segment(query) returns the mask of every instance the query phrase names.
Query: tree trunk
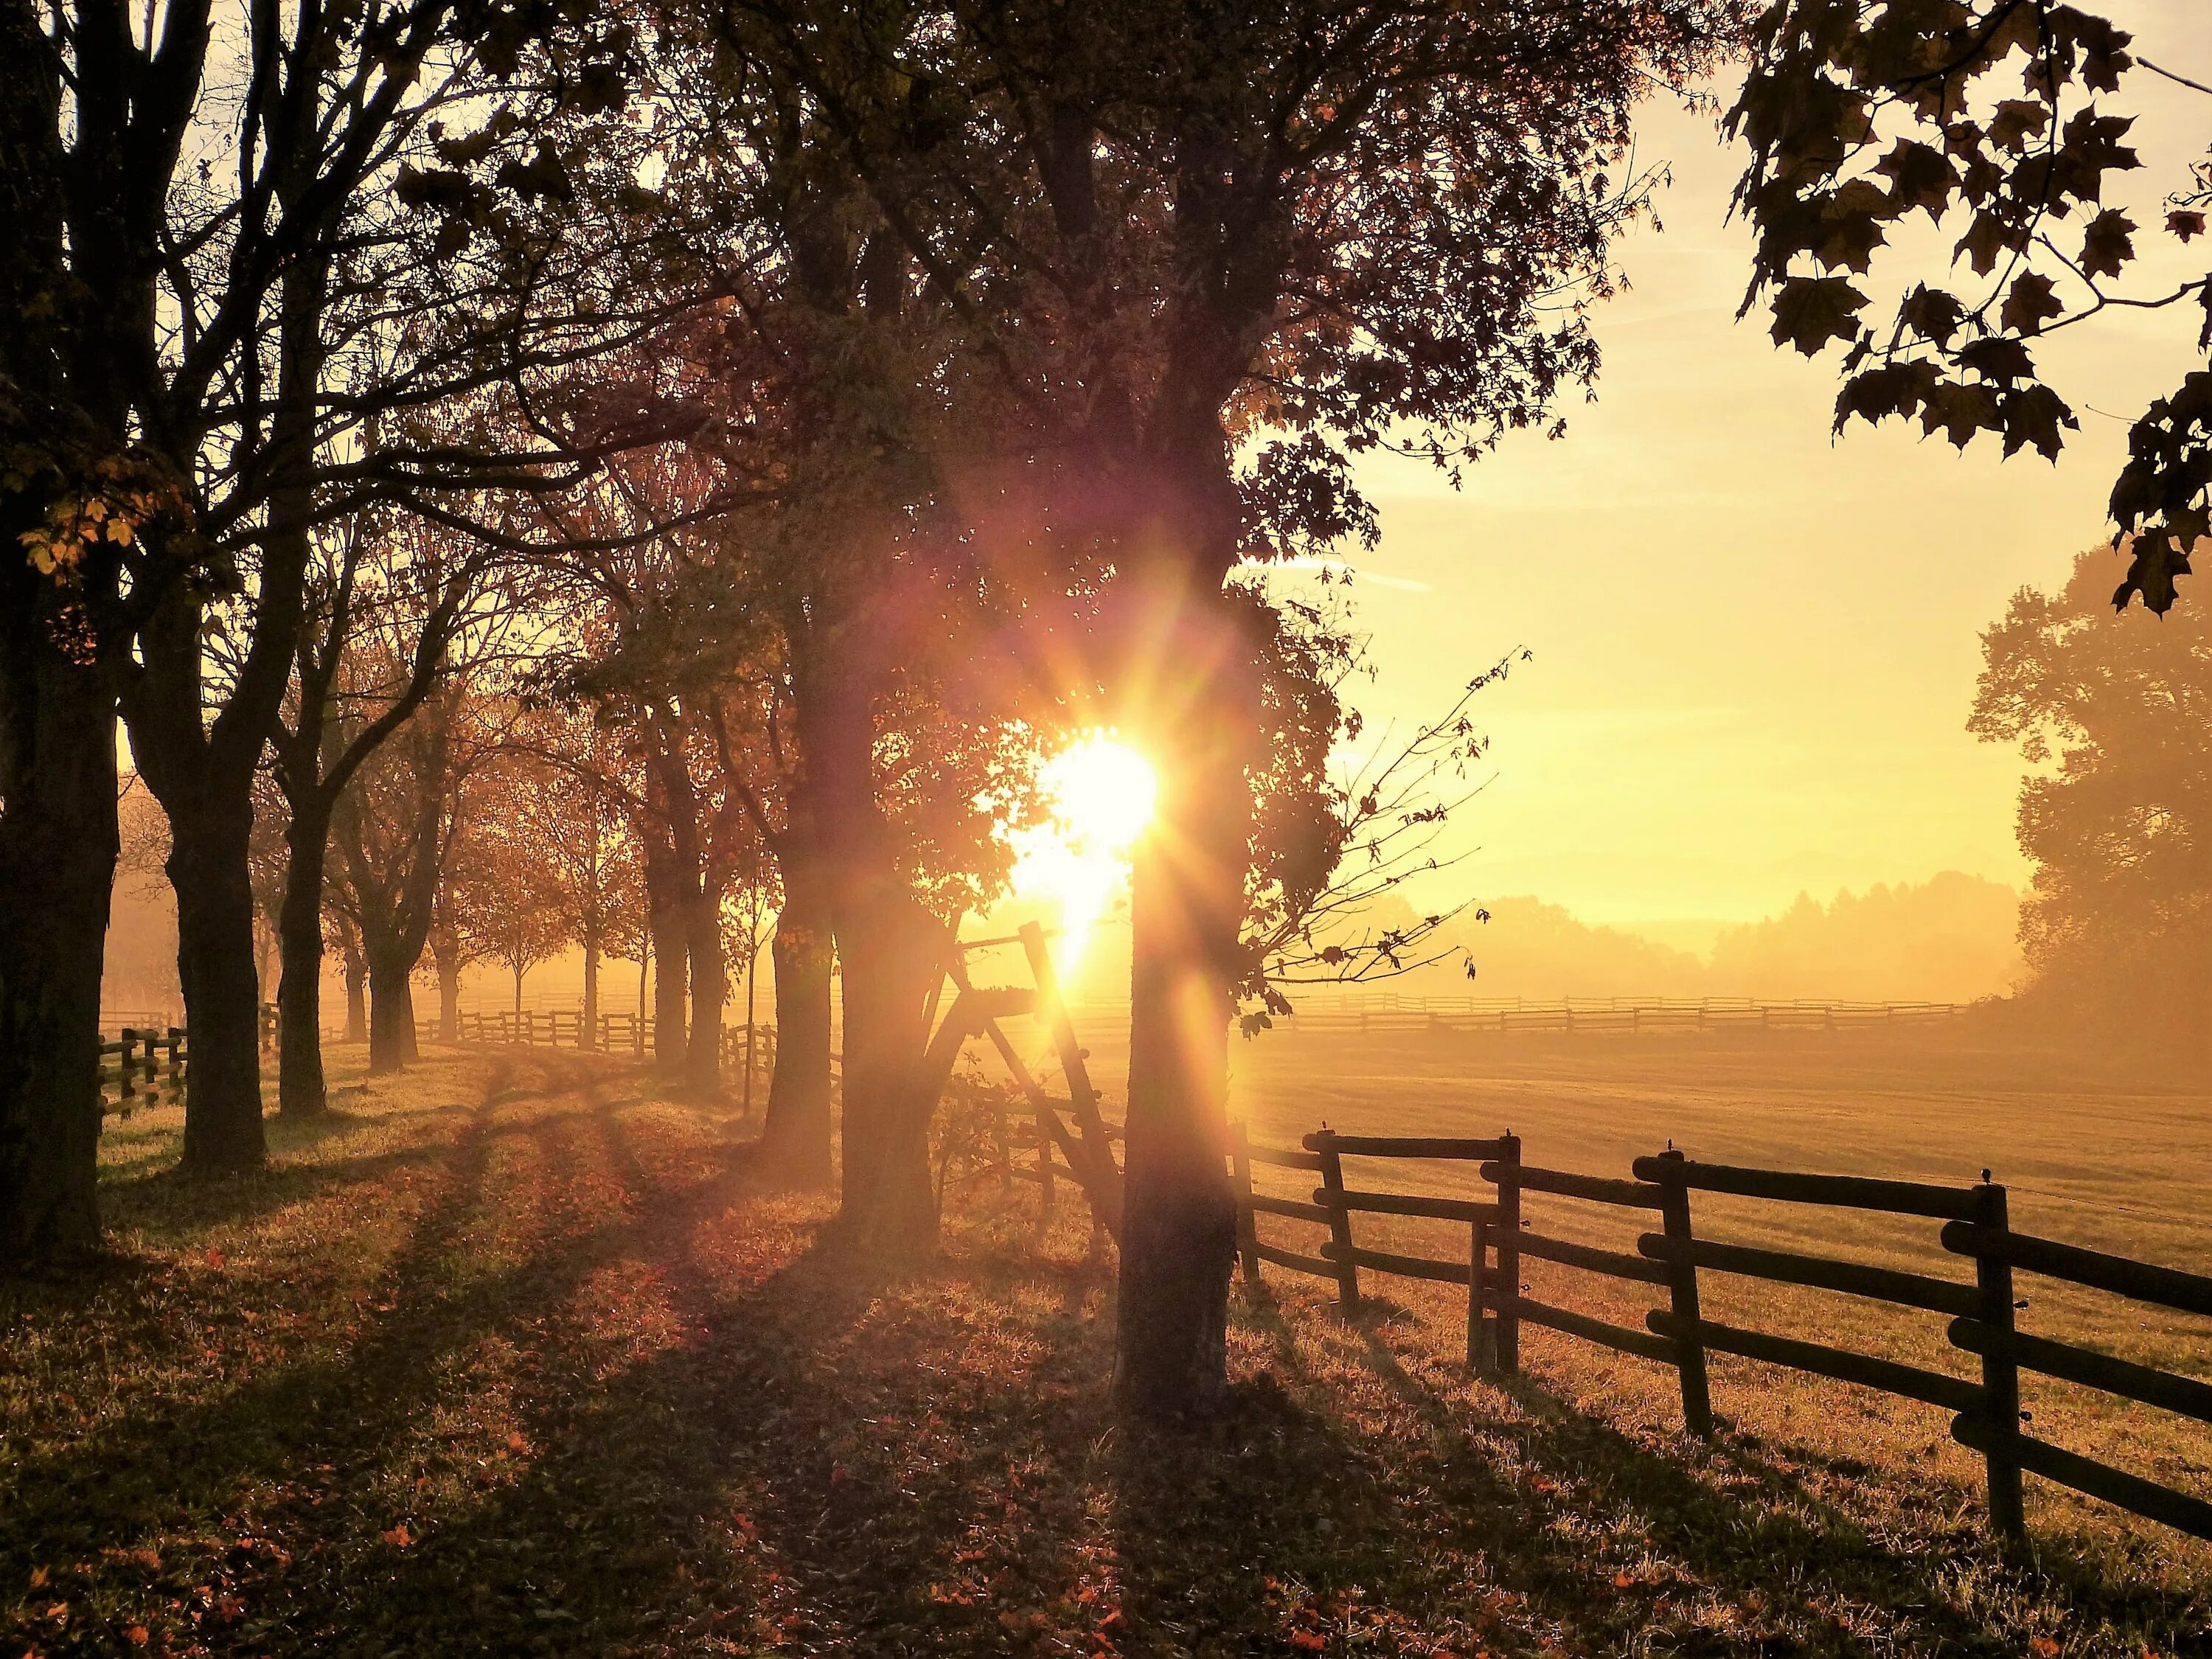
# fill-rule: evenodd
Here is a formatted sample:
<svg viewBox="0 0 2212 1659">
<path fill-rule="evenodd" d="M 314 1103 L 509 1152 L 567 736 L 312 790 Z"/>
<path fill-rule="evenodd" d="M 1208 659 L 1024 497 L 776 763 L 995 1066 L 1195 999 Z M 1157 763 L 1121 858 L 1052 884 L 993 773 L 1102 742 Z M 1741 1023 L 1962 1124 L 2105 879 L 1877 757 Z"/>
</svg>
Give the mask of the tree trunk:
<svg viewBox="0 0 2212 1659">
<path fill-rule="evenodd" d="M 590 1050 L 596 1048 L 599 1018 L 600 952 L 596 934 L 587 934 L 583 944 L 584 957 L 583 1004 L 578 1043 L 579 1049 Z"/>
<path fill-rule="evenodd" d="M 295 802 L 288 831 L 289 866 L 278 923 L 282 966 L 277 1000 L 279 1024 L 279 1109 L 286 1115 L 312 1116 L 327 1110 L 326 1082 L 320 1049 L 319 1014 L 323 955 L 322 902 L 330 819 L 327 804 L 317 798 Z"/>
<path fill-rule="evenodd" d="M 656 1068 L 665 1075 L 680 1075 L 686 1061 L 686 1005 L 689 994 L 688 953 L 683 915 L 679 905 L 663 903 L 653 895 L 649 922 L 654 970 L 653 1018 Z"/>
<path fill-rule="evenodd" d="M 100 675 L 59 649 L 52 632 L 58 592 L 18 556 L 0 591 L 0 1271 L 81 1257 L 98 1249 L 97 1149 L 101 1118 L 98 1047 L 102 957 L 118 848 L 113 702 Z"/>
<path fill-rule="evenodd" d="M 441 1042 L 452 1042 L 459 1040 L 459 963 L 458 950 L 449 938 L 434 940 L 433 953 L 436 967 L 439 996 L 439 1036 Z"/>
<path fill-rule="evenodd" d="M 841 1223 L 857 1242 L 889 1256 L 923 1255 L 936 1244 L 938 1219 L 927 1156 L 928 1109 L 916 1108 L 927 1039 L 924 1018 L 927 993 L 941 971 L 933 921 L 898 888 L 878 881 L 872 894 L 848 902 L 840 917 L 838 938 L 844 1008 L 844 1114 Z"/>
<path fill-rule="evenodd" d="M 370 1013 L 368 1069 L 373 1074 L 396 1071 L 420 1058 L 410 987 L 415 957 L 401 943 L 372 950 L 369 968 Z"/>
<path fill-rule="evenodd" d="M 924 1002 L 939 966 L 932 945 L 934 924 L 911 896 L 890 853 L 890 833 L 874 793 L 875 712 L 868 640 L 854 629 L 836 657 L 837 672 L 794 677 L 794 715 L 811 822 L 817 826 L 841 976 L 843 1029 L 842 1150 L 840 1226 L 855 1243 L 893 1256 L 924 1254 L 935 1245 L 937 1221 L 927 1151 L 927 1118 L 916 1127 L 912 1106 L 925 1048 Z"/>
<path fill-rule="evenodd" d="M 773 1179 L 802 1187 L 824 1186 L 832 1176 L 832 1145 L 830 1045 L 832 1020 L 832 936 L 817 878 L 793 868 L 794 860 L 787 860 L 782 871 L 787 902 L 776 921 L 771 951 L 774 967 L 774 1004 L 777 1039 L 769 1084 L 762 1142 L 765 1172 Z"/>
<path fill-rule="evenodd" d="M 688 959 L 690 991 L 690 1027 L 684 1068 L 688 1090 L 704 1099 L 720 1094 L 722 1021 L 727 997 L 726 963 L 720 933 L 719 902 L 715 895 L 696 894 L 686 906 L 684 945 Z"/>
<path fill-rule="evenodd" d="M 367 981 L 368 971 L 366 960 L 357 948 L 349 948 L 344 961 L 347 1017 L 344 1040 L 349 1043 L 366 1042 L 368 1035 Z"/>
<path fill-rule="evenodd" d="M 1139 603 L 1140 633 L 1167 642 L 1183 679 L 1171 720 L 1155 710 L 1142 735 L 1161 780 L 1155 824 L 1139 847 L 1133 872 L 1132 1024 L 1115 1395 L 1124 1409 L 1143 1415 L 1176 1415 L 1212 1409 L 1226 1389 L 1226 1297 L 1235 1252 L 1235 1206 L 1226 1171 L 1226 1050 L 1249 830 L 1250 800 L 1245 772 L 1258 720 L 1256 666 L 1234 611 L 1212 587 L 1157 580 L 1160 586 Z"/>
<path fill-rule="evenodd" d="M 210 799 L 212 791 L 166 801 L 173 841 L 167 866 L 178 904 L 179 963 L 191 1054 L 186 1077 L 183 1167 L 196 1174 L 258 1168 L 265 1159 L 259 1060 L 259 1013 L 253 955 L 253 908 L 248 855 L 251 800 Z"/>
</svg>

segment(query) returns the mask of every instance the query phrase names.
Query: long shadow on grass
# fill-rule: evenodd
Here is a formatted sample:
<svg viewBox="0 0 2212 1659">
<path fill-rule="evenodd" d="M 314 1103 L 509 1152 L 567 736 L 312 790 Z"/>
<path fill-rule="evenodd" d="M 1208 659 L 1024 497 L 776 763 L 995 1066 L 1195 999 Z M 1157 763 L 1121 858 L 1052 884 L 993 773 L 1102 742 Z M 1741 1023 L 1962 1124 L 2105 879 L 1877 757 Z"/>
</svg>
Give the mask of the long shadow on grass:
<svg viewBox="0 0 2212 1659">
<path fill-rule="evenodd" d="M 1089 1443 L 1090 1401 L 1052 1398 L 1048 1365 L 1034 1354 L 1024 1374 L 979 1376 L 945 1359 L 960 1351 L 965 1310 L 939 1299 L 941 1275 L 886 1276 L 838 1255 L 762 1237 L 744 1153 L 712 1149 L 646 1165 L 613 1105 L 592 1112 L 601 1158 L 635 1215 L 594 1295 L 639 1297 L 635 1322 L 659 1334 L 649 1352 L 612 1364 L 590 1308 L 564 1304 L 532 1326 L 531 1382 L 513 1401 L 532 1460 L 526 1475 L 434 1514 L 405 1547 L 372 1548 L 360 1571 L 325 1583 L 289 1627 L 332 1653 L 373 1652 L 387 1640 L 415 1651 L 579 1652 L 694 1648 L 712 1637 L 748 1651 L 773 1639 L 798 1652 L 1009 1651 L 1001 1614 L 1029 1605 L 1010 1580 L 1070 1576 L 1056 1529 L 1072 1516 L 1046 1500 L 995 1565 L 996 1597 L 933 1594 L 963 1576 L 969 1540 L 1021 1503 L 1022 1464 L 1047 1498 L 1067 1482 L 1036 1480 L 1042 1466 Z M 702 1158 L 722 1171 L 705 1183 L 675 1184 Z"/>
<path fill-rule="evenodd" d="M 1430 1454 L 1411 1460 L 1409 1479 L 1458 1519 L 1463 1539 L 1572 1650 L 1603 1651 L 1662 1634 L 1672 1652 L 2019 1654 L 2038 1631 L 2013 1620 L 2026 1602 L 2060 1598 L 2094 1628 L 2106 1617 L 2181 1636 L 2203 1623 L 2203 1606 L 2186 1595 L 2071 1579 L 2035 1586 L 1967 1521 L 1954 1517 L 1939 1547 L 1875 1536 L 1859 1519 L 1809 1490 L 1792 1469 L 1742 1441 L 1662 1455 L 1560 1401 L 1526 1375 L 1503 1385 L 1519 1413 L 1487 1419 L 1412 1370 L 1371 1325 L 1355 1328 L 1359 1360 L 1425 1431 Z M 1628 1571 L 1645 1552 L 1672 1565 L 1656 1574 Z M 1959 1580 L 1971 1571 L 1983 1579 L 1973 1595 L 1961 1597 Z"/>
<path fill-rule="evenodd" d="M 253 1589 L 267 1571 L 215 1573 L 249 1604 L 200 1639 L 326 1645 L 337 1651 L 380 1651 L 378 1631 L 392 1628 L 375 1597 L 357 1594 L 352 1565 L 393 1520 L 369 1510 L 368 1486 L 390 1474 L 428 1414 L 468 1385 L 466 1352 L 489 1339 L 527 1352 L 540 1328 L 555 1322 L 586 1275 L 624 1250 L 635 1224 L 587 1225 L 509 1270 L 454 1280 L 470 1218 L 487 1202 L 483 1180 L 501 1130 L 491 1116 L 496 1085 L 465 1133 L 442 1153 L 443 1188 L 380 1279 L 377 1316 L 343 1355 L 306 1358 L 280 1366 L 206 1403 L 164 1411 L 160 1405 L 104 1428 L 96 1439 L 11 1461 L 0 1513 L 0 1583 L 25 1583 L 33 1566 L 140 1545 L 165 1530 L 214 1525 L 251 1497 L 263 1528 L 294 1560 L 282 1589 L 267 1595 Z M 705 1190 L 659 1194 L 656 1208 L 665 1218 L 710 1201 Z M 111 1651 L 116 1636 L 79 1621 L 86 1651 Z M 69 1650 L 64 1632 L 38 1631 L 47 1650 Z M 194 1294 L 228 1297 L 240 1288 L 218 1280 Z M 556 1211 L 568 1182 L 548 1180 Z"/>
</svg>

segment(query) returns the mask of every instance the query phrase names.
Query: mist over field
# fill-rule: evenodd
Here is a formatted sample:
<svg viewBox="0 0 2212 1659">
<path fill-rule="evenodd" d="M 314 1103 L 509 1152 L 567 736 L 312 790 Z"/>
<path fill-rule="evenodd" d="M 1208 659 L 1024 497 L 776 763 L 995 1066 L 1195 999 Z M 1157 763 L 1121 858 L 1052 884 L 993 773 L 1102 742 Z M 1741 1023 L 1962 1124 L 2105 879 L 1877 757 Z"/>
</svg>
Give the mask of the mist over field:
<svg viewBox="0 0 2212 1659">
<path fill-rule="evenodd" d="M 1807 894 L 1783 913 L 1748 924 L 1693 923 L 1668 931 L 1710 934 L 1701 950 L 1680 949 L 1633 928 L 1590 923 L 1532 895 L 1486 901 L 1489 921 L 1475 921 L 1473 905 L 1427 939 L 1418 954 L 1446 959 L 1361 988 L 1316 988 L 1309 995 L 1549 1000 L 1569 998 L 1729 998 L 1971 1002 L 2017 989 L 2023 967 L 2017 936 L 2020 895 L 1999 883 L 1947 871 L 1927 880 L 1837 893 L 1825 902 Z M 107 946 L 111 1006 L 157 1010 L 175 1005 L 174 904 L 157 884 L 143 882 L 119 888 Z M 1085 1001 L 1111 1001 L 1126 985 L 1129 963 L 1126 915 L 1103 919 L 1076 965 L 1070 993 Z M 580 996 L 581 957 L 569 950 L 531 968 L 525 980 L 530 1006 L 572 1003 Z M 975 921 L 972 933 L 1003 933 L 1033 917 L 1056 925 L 1052 905 L 1006 903 Z M 496 970 L 477 969 L 465 980 L 469 1004 L 495 1008 L 512 1000 L 513 988 Z M 609 964 L 604 997 L 610 1008 L 637 1006 L 636 964 Z M 1417 919 L 1409 905 L 1378 904 L 1362 921 L 1372 931 L 1407 926 Z M 763 959 L 756 992 L 761 1007 L 773 1006 L 773 964 Z"/>
</svg>

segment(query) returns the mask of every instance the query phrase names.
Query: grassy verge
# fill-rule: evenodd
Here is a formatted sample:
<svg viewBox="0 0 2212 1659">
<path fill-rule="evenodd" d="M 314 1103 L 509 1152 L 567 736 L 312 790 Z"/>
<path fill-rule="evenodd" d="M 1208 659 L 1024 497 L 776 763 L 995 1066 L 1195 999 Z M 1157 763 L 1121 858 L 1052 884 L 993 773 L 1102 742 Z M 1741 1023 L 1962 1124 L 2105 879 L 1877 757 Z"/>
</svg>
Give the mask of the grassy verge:
<svg viewBox="0 0 2212 1659">
<path fill-rule="evenodd" d="M 118 1259 L 90 1279 L 0 1288 L 0 1655 L 218 1652 L 332 1655 L 790 1653 L 2144 1655 L 2204 1651 L 2212 1610 L 2203 1560 L 2152 1535 L 2066 1531 L 2033 1560 L 2006 1562 L 1983 1540 L 1966 1485 L 1923 1426 L 1745 1413 L 1719 1445 L 1692 1448 L 1673 1429 L 1664 1372 L 1532 1338 L 1529 1377 L 1502 1388 L 1465 1376 L 1448 1307 L 1407 1298 L 1347 1325 L 1318 1285 L 1238 1302 L 1231 1409 L 1199 1434 L 1117 1429 L 1108 1406 L 1112 1280 L 1078 1213 L 1039 1239 L 1024 1207 L 976 1184 L 949 1223 L 943 1259 L 910 1277 L 870 1278 L 812 1248 L 825 1200 L 763 1192 L 748 1174 L 747 1129 L 724 1115 L 657 1098 L 627 1066 L 540 1052 L 444 1054 L 401 1081 L 341 1080 L 340 1111 L 311 1133 L 280 1127 L 272 1170 L 249 1181 L 191 1185 L 173 1176 L 174 1114 L 144 1113 L 111 1135 L 106 1153 Z"/>
</svg>

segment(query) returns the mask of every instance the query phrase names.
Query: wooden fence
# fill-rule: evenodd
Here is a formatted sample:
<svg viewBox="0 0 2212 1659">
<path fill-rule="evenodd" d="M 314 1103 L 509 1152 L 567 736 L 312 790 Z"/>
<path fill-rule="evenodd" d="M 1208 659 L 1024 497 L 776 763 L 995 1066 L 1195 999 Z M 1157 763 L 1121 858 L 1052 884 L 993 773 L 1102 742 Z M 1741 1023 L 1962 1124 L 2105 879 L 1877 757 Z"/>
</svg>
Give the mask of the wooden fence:
<svg viewBox="0 0 2212 1659">
<path fill-rule="evenodd" d="M 581 1010 L 567 1009 L 467 1011 L 458 1013 L 458 1039 L 462 1042 L 581 1048 L 584 1027 Z M 596 1048 L 601 1052 L 642 1056 L 656 1052 L 653 1021 L 631 1012 L 602 1013 L 598 1020 Z M 750 1043 L 745 1026 L 725 1027 L 722 1035 L 722 1063 L 726 1071 L 739 1073 L 749 1060 L 763 1073 L 773 1070 L 776 1031 L 772 1025 L 755 1024 Z M 438 1020 L 428 1018 L 417 1020 L 418 1040 L 427 1042 L 438 1038 Z"/>
<path fill-rule="evenodd" d="M 1617 1036 L 1773 1033 L 1831 1033 L 1914 1029 L 1948 1025 L 1966 1012 L 1965 1004 L 1730 999 L 1568 999 L 1550 1002 L 1384 997 L 1369 1000 L 1305 1000 L 1281 1024 L 1285 1030 L 1310 1033 L 1424 1031 L 1518 1036 Z"/>
<path fill-rule="evenodd" d="M 2005 1188 L 1987 1180 L 1965 1188 L 1697 1163 L 1674 1151 L 1636 1160 L 1626 1180 L 1526 1164 L 1517 1136 L 1466 1140 L 1309 1133 L 1298 1151 L 1251 1145 L 1237 1125 L 1230 1152 L 1243 1276 L 1259 1284 L 1263 1263 L 1334 1281 L 1344 1310 L 1358 1309 L 1362 1270 L 1466 1285 L 1468 1363 L 1487 1371 L 1517 1369 L 1520 1326 L 1532 1323 L 1670 1366 L 1677 1372 L 1686 1427 L 1702 1437 L 1713 1432 L 1705 1356 L 1724 1352 L 1880 1390 L 1949 1410 L 1952 1437 L 1983 1456 L 1992 1526 L 2007 1537 L 2021 1534 L 2023 1469 L 2202 1539 L 2212 1539 L 2212 1503 L 2022 1433 L 2019 1376 L 2023 1369 L 2212 1423 L 2212 1385 L 2015 1328 L 2014 1275 L 2033 1273 L 2167 1309 L 2212 1317 L 2212 1279 L 2011 1231 Z M 1958 1376 L 1850 1349 L 1706 1320 L 1698 1304 L 1702 1277 L 1714 1273 L 1833 1291 L 1949 1317 L 1945 1336 L 1974 1374 Z M 1973 1276 L 1955 1279 L 1810 1254 L 1734 1244 L 1699 1234 L 1692 1195 L 1723 1193 L 1781 1205 L 1826 1206 L 1940 1223 L 1939 1243 Z M 1664 1292 L 1638 1330 L 1528 1297 L 1519 1277 L 1524 1256 Z M 1531 1230 L 1521 1212 L 1529 1193 L 1651 1212 L 1658 1223 L 1630 1255 Z M 1346 1157 L 1471 1163 L 1495 1195 L 1483 1200 L 1351 1188 L 1342 1171 Z M 1375 1214 L 1423 1217 L 1466 1224 L 1470 1239 L 1465 1257 L 1448 1260 L 1386 1253 L 1358 1244 L 1354 1218 Z M 1254 1165 L 1310 1172 L 1320 1177 L 1309 1201 L 1255 1191 Z M 1261 1238 L 1260 1217 L 1282 1217 L 1328 1230 L 1314 1254 Z"/>
<path fill-rule="evenodd" d="M 99 1085 L 104 1115 L 111 1113 L 127 1119 L 143 1107 L 182 1103 L 190 1060 L 187 1032 L 173 1025 L 161 1030 L 125 1026 L 113 1041 L 103 1040 L 100 1045 Z"/>
</svg>

